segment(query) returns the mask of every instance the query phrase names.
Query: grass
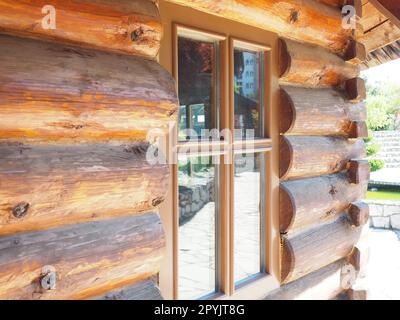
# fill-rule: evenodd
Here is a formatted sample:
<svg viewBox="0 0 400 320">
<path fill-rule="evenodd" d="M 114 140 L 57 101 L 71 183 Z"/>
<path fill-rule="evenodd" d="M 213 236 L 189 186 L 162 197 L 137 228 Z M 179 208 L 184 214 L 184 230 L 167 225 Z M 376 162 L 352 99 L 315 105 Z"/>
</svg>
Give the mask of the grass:
<svg viewBox="0 0 400 320">
<path fill-rule="evenodd" d="M 367 194 L 367 199 L 374 200 L 385 200 L 400 201 L 400 192 L 396 191 L 385 190 L 382 190 L 378 191 L 368 191 Z"/>
</svg>

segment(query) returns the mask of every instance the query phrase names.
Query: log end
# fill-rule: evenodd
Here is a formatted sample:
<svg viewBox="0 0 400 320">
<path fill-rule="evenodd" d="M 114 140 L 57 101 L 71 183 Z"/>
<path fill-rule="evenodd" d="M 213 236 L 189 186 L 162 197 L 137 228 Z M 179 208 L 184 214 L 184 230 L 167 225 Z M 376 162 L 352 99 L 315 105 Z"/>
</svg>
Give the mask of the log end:
<svg viewBox="0 0 400 320">
<path fill-rule="evenodd" d="M 286 137 L 282 136 L 280 138 L 280 154 L 279 169 L 280 177 L 281 179 L 285 179 L 292 165 L 292 156 L 293 150 L 291 145 L 289 141 Z"/>
<path fill-rule="evenodd" d="M 368 221 L 369 217 L 369 206 L 367 203 L 363 202 L 355 202 L 350 205 L 349 211 L 349 215 L 353 225 L 357 227 L 365 225 Z"/>
<path fill-rule="evenodd" d="M 295 262 L 295 258 L 292 246 L 285 236 L 282 236 L 281 239 L 281 268 L 280 266 L 281 272 L 281 284 L 287 283 L 291 277 L 292 272 L 293 273 Z"/>
<path fill-rule="evenodd" d="M 294 124 L 295 116 L 295 110 L 293 101 L 290 96 L 285 89 L 281 88 L 280 91 L 280 104 L 279 108 L 280 116 L 280 133 L 285 133 L 290 132 Z"/>
<path fill-rule="evenodd" d="M 366 290 L 362 290 L 348 289 L 346 293 L 349 300 L 367 300 L 368 296 L 368 291 Z"/>
<path fill-rule="evenodd" d="M 351 125 L 350 126 L 349 136 L 348 137 L 352 139 L 363 138 L 367 138 L 368 136 L 368 127 L 366 122 L 364 121 L 352 121 Z"/>
<path fill-rule="evenodd" d="M 362 64 L 367 58 L 367 54 L 365 46 L 361 43 L 358 42 L 354 40 L 351 40 L 348 46 L 344 56 L 344 60 L 350 63 L 355 64 Z"/>
<path fill-rule="evenodd" d="M 295 211 L 296 211 L 295 207 L 295 203 L 292 195 L 288 189 L 283 185 L 281 183 L 280 188 L 280 232 L 282 233 L 286 233 L 292 225 L 294 220 Z"/>
<path fill-rule="evenodd" d="M 281 78 L 283 77 L 289 72 L 291 64 L 291 58 L 289 53 L 288 52 L 287 45 L 285 41 L 286 40 L 280 39 L 278 41 L 278 50 L 279 70 L 279 77 Z"/>
<path fill-rule="evenodd" d="M 347 80 L 345 85 L 348 99 L 352 102 L 358 102 L 366 99 L 366 91 L 365 82 L 363 79 L 359 78 L 355 78 Z"/>
<path fill-rule="evenodd" d="M 370 177 L 370 169 L 369 164 L 367 160 L 350 160 L 349 163 L 348 168 L 348 172 L 350 183 L 354 184 L 358 184 L 367 181 L 369 181 Z"/>
</svg>

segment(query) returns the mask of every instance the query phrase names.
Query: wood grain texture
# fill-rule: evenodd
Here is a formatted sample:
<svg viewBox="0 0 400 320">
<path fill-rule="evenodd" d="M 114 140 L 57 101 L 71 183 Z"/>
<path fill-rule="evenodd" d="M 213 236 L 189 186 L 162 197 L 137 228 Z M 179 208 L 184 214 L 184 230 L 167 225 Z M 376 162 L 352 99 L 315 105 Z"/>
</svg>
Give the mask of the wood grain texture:
<svg viewBox="0 0 400 320">
<path fill-rule="evenodd" d="M 353 225 L 358 227 L 361 226 L 365 225 L 368 221 L 369 217 L 369 206 L 367 203 L 360 201 L 356 202 L 354 202 L 350 205 L 349 212 L 350 220 L 352 221 Z"/>
<path fill-rule="evenodd" d="M 305 44 L 285 39 L 280 39 L 279 52 L 280 74 L 280 84 L 291 84 L 309 87 L 336 87 L 340 86 L 347 80 L 358 76 L 360 71 L 358 66 L 346 62 L 341 58 L 328 50 L 315 45 Z M 346 56 L 348 55 L 348 51 L 346 51 Z"/>
<path fill-rule="evenodd" d="M 362 101 L 366 99 L 366 90 L 365 81 L 361 78 L 354 78 L 346 81 L 345 86 L 345 87 L 349 101 L 353 102 L 357 102 Z"/>
<path fill-rule="evenodd" d="M 361 43 L 354 40 L 351 40 L 349 45 L 346 50 L 344 57 L 343 57 L 346 62 L 354 64 L 360 64 L 367 60 L 367 54 L 365 46 Z"/>
<path fill-rule="evenodd" d="M 304 232 L 286 236 L 282 235 L 282 254 L 281 283 L 287 283 L 293 281 L 345 257 L 350 254 L 361 233 L 361 228 L 352 227 L 348 220 L 347 215 L 342 215 L 333 222 L 317 226 Z"/>
<path fill-rule="evenodd" d="M 347 296 L 349 300 L 367 300 L 368 298 L 368 292 L 369 291 L 365 290 L 350 289 L 346 291 Z"/>
<path fill-rule="evenodd" d="M 311 178 L 282 182 L 280 185 L 280 230 L 282 233 L 295 232 L 320 224 L 330 222 L 338 216 L 349 209 L 351 203 L 364 198 L 368 185 L 368 180 L 363 181 L 359 184 L 350 184 L 348 173 L 342 172 L 342 173 Z M 319 192 L 311 192 L 316 189 Z"/>
<path fill-rule="evenodd" d="M 387 17 L 399 28 L 400 28 L 400 8 L 399 4 L 397 0 L 370 0 L 371 3 L 383 14 Z"/>
<path fill-rule="evenodd" d="M 125 215 L 132 215 L 152 210 L 162 202 L 167 191 L 169 170 L 168 165 L 150 165 L 146 159 L 148 144 L 118 145 L 109 144 L 51 145 L 30 145 L 1 143 L 0 148 L 0 224 L 0 235 L 30 230 L 41 230 L 62 225 L 98 220 Z"/>
<path fill-rule="evenodd" d="M 220 0 L 167 0 L 167 1 L 200 10 L 201 11 L 244 23 L 274 32 L 286 38 L 303 42 L 315 44 L 328 49 L 336 53 L 343 54 L 348 43 L 351 31 L 342 28 L 342 20 L 341 11 L 337 8 L 331 7 L 314 0 L 283 0 L 278 2 L 274 0 L 234 0 L 230 1 Z"/>
<path fill-rule="evenodd" d="M 391 21 L 386 19 L 386 21 L 378 25 L 370 30 L 365 32 L 359 40 L 361 42 L 365 45 L 367 52 L 371 52 L 394 42 L 400 39 L 400 29 Z"/>
<path fill-rule="evenodd" d="M 345 93 L 331 89 L 314 89 L 286 86 L 281 86 L 279 111 L 280 113 L 280 132 L 284 134 L 322 136 L 326 135 L 333 136 L 348 136 L 352 134 L 352 123 L 355 121 L 364 122 L 367 117 L 367 111 L 364 103 L 353 104 L 348 101 Z"/>
<path fill-rule="evenodd" d="M 130 286 L 127 286 L 121 289 L 117 289 L 97 297 L 90 299 L 93 300 L 163 300 L 160 290 L 152 280 L 145 280 Z"/>
<path fill-rule="evenodd" d="M 349 179 L 350 183 L 357 184 L 363 181 L 371 179 L 370 178 L 370 168 L 369 164 L 367 160 L 351 160 L 348 165 Z"/>
<path fill-rule="evenodd" d="M 344 260 L 339 260 L 290 283 L 286 284 L 275 290 L 266 296 L 264 300 L 330 300 L 342 292 L 341 283 L 341 277 L 340 272 L 344 264 Z"/>
<path fill-rule="evenodd" d="M 150 129 L 167 131 L 170 121 L 176 121 L 178 103 L 173 78 L 157 62 L 131 56 L 127 56 L 20 38 L 0 35 L 0 138 L 5 139 L 14 139 L 30 141 L 74 143 L 115 140 L 128 141 L 145 140 Z"/>
<path fill-rule="evenodd" d="M 162 26 L 157 5 L 151 1 L 145 0 L 120 0 L 116 1 L 108 0 L 23 0 L 16 1 L 11 0 L 0 0 L 0 31 L 30 37 L 49 39 L 104 50 L 133 54 L 155 59 L 160 47 L 160 43 L 162 35 Z M 46 14 L 42 12 L 42 8 L 47 5 L 52 5 L 56 11 L 56 29 L 46 29 L 42 27 L 42 21 Z M 135 34 L 133 42 L 131 34 Z"/>
<path fill-rule="evenodd" d="M 6 237 L 0 237 L 0 299 L 83 299 L 100 295 L 114 289 L 149 277 L 158 272 L 160 267 L 160 261 L 163 255 L 165 243 L 164 234 L 159 216 L 155 213 L 133 217 L 116 219 L 111 221 L 85 223 L 58 229 L 52 229 L 42 232 L 25 233 Z M 47 265 L 55 268 L 56 278 L 56 288 L 52 290 L 44 290 L 40 285 L 42 268 Z"/>
<path fill-rule="evenodd" d="M 365 144 L 362 139 L 350 140 L 337 137 L 285 136 L 281 136 L 280 143 L 280 178 L 283 180 L 294 179 L 335 173 L 346 169 L 349 161 L 352 159 L 357 159 L 365 157 Z"/>
<path fill-rule="evenodd" d="M 360 21 L 363 27 L 365 33 L 369 31 L 375 27 L 388 20 L 388 18 L 381 13 L 371 2 L 368 2 L 362 6 L 362 9 L 363 13 L 362 18 Z"/>
</svg>

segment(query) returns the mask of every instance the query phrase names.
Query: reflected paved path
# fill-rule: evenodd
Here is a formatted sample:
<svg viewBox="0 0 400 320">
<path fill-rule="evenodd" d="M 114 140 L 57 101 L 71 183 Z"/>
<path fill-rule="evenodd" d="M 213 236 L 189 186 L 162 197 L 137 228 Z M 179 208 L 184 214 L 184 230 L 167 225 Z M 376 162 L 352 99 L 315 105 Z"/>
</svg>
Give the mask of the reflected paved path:
<svg viewBox="0 0 400 320">
<path fill-rule="evenodd" d="M 199 297 L 214 290 L 215 286 L 215 243 L 214 220 L 215 216 L 214 209 L 214 203 L 210 202 L 201 209 L 194 217 L 179 228 L 179 291 L 180 299 L 194 299 Z M 258 211 L 259 199 L 259 190 L 257 187 L 259 183 L 259 174 L 252 172 L 244 172 L 236 175 L 235 192 L 235 197 L 238 201 L 235 219 L 235 232 L 238 236 L 235 240 L 235 263 L 238 267 L 235 275 L 237 279 L 242 279 L 250 275 L 249 271 L 257 270 L 259 263 L 254 259 L 254 255 L 258 255 L 259 219 Z"/>
</svg>

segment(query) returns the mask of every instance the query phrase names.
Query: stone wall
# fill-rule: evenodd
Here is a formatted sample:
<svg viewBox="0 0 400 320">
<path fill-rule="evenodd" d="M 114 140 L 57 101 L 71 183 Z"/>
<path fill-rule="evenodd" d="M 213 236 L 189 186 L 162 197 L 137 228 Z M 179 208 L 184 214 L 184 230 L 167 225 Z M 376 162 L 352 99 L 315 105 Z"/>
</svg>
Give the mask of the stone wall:
<svg viewBox="0 0 400 320">
<path fill-rule="evenodd" d="M 370 208 L 370 225 L 376 228 L 395 229 L 400 230 L 400 202 L 393 201 L 373 200 L 368 201 Z"/>
<path fill-rule="evenodd" d="M 179 186 L 179 223 L 182 224 L 191 218 L 204 207 L 207 203 L 215 201 L 214 196 L 214 183 L 212 179 L 204 184 L 200 184 L 187 186 Z"/>
<path fill-rule="evenodd" d="M 400 131 L 376 131 L 378 132 L 373 132 L 374 142 L 381 145 L 381 148 L 378 154 L 372 158 L 381 159 L 385 161 L 385 168 L 400 168 Z"/>
</svg>

